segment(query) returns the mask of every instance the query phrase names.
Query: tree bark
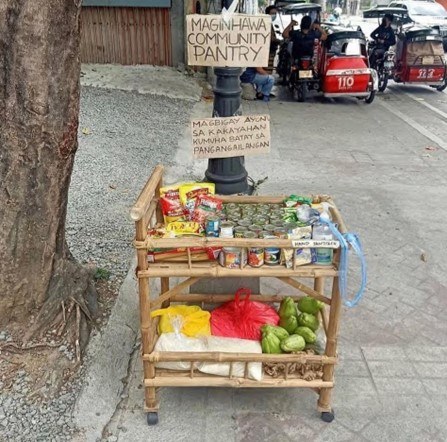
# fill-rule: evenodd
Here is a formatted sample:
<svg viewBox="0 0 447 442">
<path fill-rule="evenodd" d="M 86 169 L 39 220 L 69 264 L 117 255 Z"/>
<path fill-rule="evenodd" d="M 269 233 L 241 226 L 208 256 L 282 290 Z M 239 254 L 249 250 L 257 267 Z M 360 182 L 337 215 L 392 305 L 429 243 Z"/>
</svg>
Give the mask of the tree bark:
<svg viewBox="0 0 447 442">
<path fill-rule="evenodd" d="M 65 239 L 65 227 L 68 191 L 77 145 L 80 65 L 79 56 L 80 32 L 80 0 L 0 0 L 0 328 L 10 321 L 29 321 L 30 314 L 39 312 L 38 319 L 48 321 L 60 307 L 60 301 L 66 298 L 76 299 L 87 313 L 94 304 L 94 292 L 91 275 L 71 258 Z"/>
</svg>

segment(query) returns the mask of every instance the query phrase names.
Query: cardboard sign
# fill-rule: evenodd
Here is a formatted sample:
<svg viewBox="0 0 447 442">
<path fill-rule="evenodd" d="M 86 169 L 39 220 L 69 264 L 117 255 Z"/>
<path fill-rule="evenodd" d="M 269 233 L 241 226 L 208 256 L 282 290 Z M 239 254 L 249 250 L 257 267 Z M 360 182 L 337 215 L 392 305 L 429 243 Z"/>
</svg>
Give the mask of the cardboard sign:
<svg viewBox="0 0 447 442">
<path fill-rule="evenodd" d="M 192 66 L 246 67 L 262 67 L 268 65 L 269 51 L 271 32 L 271 17 L 267 15 L 255 15 L 233 14 L 229 20 L 225 21 L 221 15 L 201 15 L 195 14 L 187 16 L 187 46 L 188 64 Z"/>
<path fill-rule="evenodd" d="M 297 248 L 328 248 L 335 249 L 339 248 L 340 244 L 339 241 L 333 240 L 293 240 L 292 243 L 292 247 Z"/>
<path fill-rule="evenodd" d="M 192 134 L 192 144 L 193 156 L 198 159 L 211 158 L 220 158 L 261 154 L 270 152 L 270 115 L 254 115 L 248 116 L 244 115 L 238 116 L 218 118 L 211 118 L 196 120 L 192 120 L 191 124 Z"/>
</svg>

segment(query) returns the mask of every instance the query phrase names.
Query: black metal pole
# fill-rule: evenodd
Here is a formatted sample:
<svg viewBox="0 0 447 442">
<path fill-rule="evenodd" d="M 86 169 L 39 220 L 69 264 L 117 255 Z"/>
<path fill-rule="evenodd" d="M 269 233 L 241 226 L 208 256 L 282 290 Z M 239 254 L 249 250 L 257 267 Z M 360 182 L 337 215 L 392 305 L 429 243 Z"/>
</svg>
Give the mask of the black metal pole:
<svg viewBox="0 0 447 442">
<path fill-rule="evenodd" d="M 215 183 L 216 187 L 216 193 L 226 195 L 240 193 L 248 193 L 250 189 L 248 182 L 248 174 L 245 168 L 244 156 L 240 157 L 208 159 L 208 167 L 205 173 L 206 180 Z M 241 114 L 241 90 L 239 77 L 242 69 L 233 67 L 220 67 L 214 69 L 216 77 L 216 84 L 214 88 L 214 94 L 213 117 L 227 117 Z M 223 7 L 229 8 L 233 0 L 223 0 Z"/>
<path fill-rule="evenodd" d="M 229 158 L 214 158 L 208 160 L 208 168 L 205 173 L 206 180 L 215 183 L 216 187 L 216 193 L 221 194 L 226 194 L 247 193 L 249 189 L 247 178 L 248 174 L 244 166 L 244 157 L 231 157 Z M 213 117 L 227 117 L 241 114 L 240 106 L 241 104 L 241 91 L 239 77 L 241 73 L 241 68 L 215 68 L 216 80 L 216 85 L 214 89 L 214 100 Z"/>
</svg>

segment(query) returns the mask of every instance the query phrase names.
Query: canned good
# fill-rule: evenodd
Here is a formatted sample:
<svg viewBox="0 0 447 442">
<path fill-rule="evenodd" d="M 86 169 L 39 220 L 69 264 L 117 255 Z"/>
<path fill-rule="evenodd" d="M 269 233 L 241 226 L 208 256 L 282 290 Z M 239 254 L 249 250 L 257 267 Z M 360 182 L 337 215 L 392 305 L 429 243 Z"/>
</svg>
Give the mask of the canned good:
<svg viewBox="0 0 447 442">
<path fill-rule="evenodd" d="M 277 227 L 275 225 L 271 224 L 267 224 L 264 226 L 264 230 L 268 232 L 272 232 L 272 234 Z"/>
<path fill-rule="evenodd" d="M 206 219 L 205 226 L 205 228 L 206 236 L 211 237 L 218 237 L 219 235 L 220 220 L 219 216 L 211 216 Z"/>
<path fill-rule="evenodd" d="M 220 231 L 219 236 L 222 237 L 230 238 L 233 237 L 234 227 L 234 223 L 233 223 L 229 221 L 225 221 L 221 223 L 220 227 Z"/>
<path fill-rule="evenodd" d="M 245 248 L 226 247 L 221 250 L 219 257 L 219 262 L 221 266 L 234 269 L 238 268 L 243 267 L 247 264 L 247 256 Z"/>
<path fill-rule="evenodd" d="M 253 223 L 257 224 L 262 225 L 268 224 L 269 220 L 268 216 L 258 215 L 253 218 Z"/>
<path fill-rule="evenodd" d="M 256 237 L 261 233 L 263 229 L 262 226 L 260 226 L 256 224 L 253 224 L 248 227 L 249 231 L 254 232 L 256 235 Z"/>
<path fill-rule="evenodd" d="M 239 225 L 234 228 L 234 237 L 237 238 L 242 238 L 244 237 L 244 233 L 248 232 L 247 228 Z"/>
<path fill-rule="evenodd" d="M 248 228 L 251 224 L 250 220 L 246 218 L 245 218 L 238 220 L 238 225 L 241 226 Z"/>
<path fill-rule="evenodd" d="M 267 231 L 263 231 L 257 236 L 262 239 L 277 239 L 276 236 L 273 235 L 273 232 Z"/>
<path fill-rule="evenodd" d="M 267 204 L 258 204 L 257 207 L 257 211 L 259 212 L 263 212 L 271 210 L 268 208 L 271 207 Z"/>
<path fill-rule="evenodd" d="M 286 239 L 287 239 L 288 236 L 287 235 L 286 229 L 283 227 L 276 227 L 273 233 L 277 238 Z"/>
<path fill-rule="evenodd" d="M 277 219 L 274 221 L 270 223 L 277 227 L 284 227 L 285 222 L 281 219 Z"/>
<path fill-rule="evenodd" d="M 278 248 L 265 248 L 264 256 L 265 264 L 270 265 L 278 265 L 280 261 L 280 249 Z"/>
<path fill-rule="evenodd" d="M 253 248 L 249 248 L 248 253 L 248 264 L 252 267 L 261 267 L 264 263 L 264 248 L 254 247 Z"/>
<path fill-rule="evenodd" d="M 241 212 L 238 210 L 229 210 L 231 211 L 227 211 L 226 213 L 228 217 L 235 217 L 240 218 L 241 216 Z"/>
<path fill-rule="evenodd" d="M 227 205 L 226 203 L 226 207 L 225 205 L 227 211 L 230 210 L 235 210 L 235 209 L 239 210 L 239 206 L 235 203 L 228 203 Z"/>
<path fill-rule="evenodd" d="M 248 230 L 243 233 L 243 238 L 249 239 L 253 239 L 258 237 L 258 235 L 257 233 L 253 231 Z"/>
</svg>

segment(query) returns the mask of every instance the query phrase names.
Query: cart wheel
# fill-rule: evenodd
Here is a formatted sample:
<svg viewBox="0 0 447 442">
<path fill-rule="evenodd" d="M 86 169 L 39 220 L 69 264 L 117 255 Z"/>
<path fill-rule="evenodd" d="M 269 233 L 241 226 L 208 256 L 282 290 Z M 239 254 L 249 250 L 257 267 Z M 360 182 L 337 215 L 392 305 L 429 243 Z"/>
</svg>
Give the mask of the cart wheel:
<svg viewBox="0 0 447 442">
<path fill-rule="evenodd" d="M 332 412 L 322 412 L 321 415 L 321 419 L 325 422 L 329 423 L 333 421 L 335 417 L 334 412 L 334 410 L 330 411 Z"/>
<path fill-rule="evenodd" d="M 148 412 L 147 415 L 147 422 L 149 426 L 153 426 L 159 423 L 158 413 L 156 412 Z"/>
<path fill-rule="evenodd" d="M 371 91 L 369 96 L 365 98 L 365 103 L 367 104 L 371 104 L 374 100 L 376 92 L 376 91 L 372 90 L 374 91 Z"/>
</svg>

